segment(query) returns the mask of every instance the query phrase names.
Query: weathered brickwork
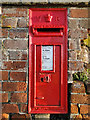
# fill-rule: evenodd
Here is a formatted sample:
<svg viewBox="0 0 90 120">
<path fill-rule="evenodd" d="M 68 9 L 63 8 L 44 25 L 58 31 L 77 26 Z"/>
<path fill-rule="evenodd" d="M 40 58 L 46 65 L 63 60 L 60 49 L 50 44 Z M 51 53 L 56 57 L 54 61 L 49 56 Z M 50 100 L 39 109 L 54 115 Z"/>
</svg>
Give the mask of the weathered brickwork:
<svg viewBox="0 0 90 120">
<path fill-rule="evenodd" d="M 84 65 L 85 63 L 89 63 L 88 58 L 89 60 L 88 55 L 88 48 L 84 47 L 81 46 L 81 41 L 85 39 L 87 39 L 88 30 L 90 27 L 88 23 L 90 22 L 88 22 L 90 18 L 89 17 L 89 9 L 87 8 L 79 8 L 73 7 L 69 9 L 68 26 L 68 45 L 69 61 L 69 74 L 71 74 L 77 72 L 81 72 L 85 71 Z"/>
<path fill-rule="evenodd" d="M 27 84 L 24 82 L 3 82 L 2 89 L 2 91 L 14 91 L 12 92 L 16 91 L 20 91 L 18 92 L 22 91 L 26 91 L 27 89 Z"/>
<path fill-rule="evenodd" d="M 90 95 L 86 94 L 85 89 L 84 83 L 79 81 L 74 81 L 72 85 L 71 86 L 71 118 L 75 118 L 77 120 L 77 118 L 84 119 L 86 120 L 89 119 L 88 116 L 90 104 L 89 106 L 90 96 Z"/>
<path fill-rule="evenodd" d="M 29 29 L 28 31 L 29 23 L 29 8 L 27 7 L 22 6 L 18 7 L 14 6 L 15 7 L 6 6 L 8 7 L 4 6 L 2 8 L 2 17 L 0 18 L 1 22 L 0 33 L 0 42 L 2 54 L 2 64 L 0 67 L 0 94 L 2 94 L 2 99 L 0 102 L 2 102 L 2 120 L 7 120 L 20 119 L 25 119 L 29 120 L 31 117 L 31 115 L 26 113 L 28 113 L 28 62 L 29 64 L 28 57 L 28 41 Z M 88 8 L 84 8 L 80 7 L 81 8 L 73 7 L 68 7 L 68 58 L 68 72 L 70 76 L 68 80 L 69 82 L 73 81 L 72 77 L 72 73 L 84 71 L 84 63 L 81 56 L 81 40 L 87 38 L 88 28 L 90 28 L 88 24 Z M 74 81 L 71 85 L 70 96 L 68 97 L 71 97 L 69 102 L 70 102 L 69 110 L 70 112 L 70 119 L 74 118 L 75 120 L 79 119 L 78 118 L 87 120 L 88 118 L 89 99 L 90 99 L 89 95 L 86 92 L 85 86 L 83 82 L 78 81 Z M 51 3 L 52 0 L 50 0 Z"/>
<path fill-rule="evenodd" d="M 22 118 L 26 119 L 31 117 L 30 116 L 29 114 L 22 115 L 18 114 L 10 116 L 12 115 L 9 114 L 18 113 L 27 113 L 27 103 L 28 99 L 27 98 L 28 90 L 27 85 L 28 87 L 28 23 L 28 13 L 29 9 L 23 8 L 16 8 L 18 7 L 13 8 L 7 7 L 9 8 L 3 7 L 2 8 L 2 15 L 1 22 L 0 35 L 0 39 L 2 46 L 1 45 L 2 55 L 2 67 L 1 65 L 2 72 L 0 69 L 0 74 L 2 77 L 0 76 L 0 80 L 2 83 L 2 93 L 1 92 L 0 94 L 2 94 L 2 100 L 0 102 L 4 103 L 3 104 L 2 107 L 2 111 L 3 115 L 2 116 L 2 120 L 6 120 L 13 119 Z"/>
</svg>

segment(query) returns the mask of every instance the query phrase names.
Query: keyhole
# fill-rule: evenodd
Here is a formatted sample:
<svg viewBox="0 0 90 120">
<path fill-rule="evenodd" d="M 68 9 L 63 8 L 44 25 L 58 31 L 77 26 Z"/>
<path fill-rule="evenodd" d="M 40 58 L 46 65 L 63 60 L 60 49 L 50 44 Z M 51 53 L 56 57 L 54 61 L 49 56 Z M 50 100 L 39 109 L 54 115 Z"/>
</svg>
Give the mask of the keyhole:
<svg viewBox="0 0 90 120">
<path fill-rule="evenodd" d="M 41 82 L 43 82 L 43 78 L 41 78 Z"/>
<path fill-rule="evenodd" d="M 48 77 L 46 77 L 46 81 L 48 81 Z"/>
</svg>

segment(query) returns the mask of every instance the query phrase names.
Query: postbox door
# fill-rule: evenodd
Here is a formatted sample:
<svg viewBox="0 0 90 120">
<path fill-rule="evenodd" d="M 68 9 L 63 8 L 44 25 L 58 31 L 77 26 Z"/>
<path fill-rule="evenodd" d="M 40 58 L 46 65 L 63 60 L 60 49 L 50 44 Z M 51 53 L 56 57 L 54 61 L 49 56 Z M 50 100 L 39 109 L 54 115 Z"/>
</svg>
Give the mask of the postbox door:
<svg viewBox="0 0 90 120">
<path fill-rule="evenodd" d="M 54 45 L 44 45 L 40 46 L 36 46 L 36 97 L 35 95 L 36 102 L 36 106 L 48 106 L 46 107 L 53 106 L 58 106 L 59 108 L 61 101 L 60 103 L 61 99 L 60 97 L 61 92 L 60 88 L 61 84 L 61 46 L 57 45 L 56 46 Z"/>
</svg>

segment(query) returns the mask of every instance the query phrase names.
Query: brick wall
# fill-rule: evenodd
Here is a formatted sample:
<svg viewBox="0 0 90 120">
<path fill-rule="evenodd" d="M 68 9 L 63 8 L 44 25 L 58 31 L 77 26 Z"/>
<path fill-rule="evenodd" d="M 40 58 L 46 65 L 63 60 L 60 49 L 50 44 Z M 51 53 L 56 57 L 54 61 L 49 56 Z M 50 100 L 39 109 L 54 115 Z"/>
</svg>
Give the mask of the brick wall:
<svg viewBox="0 0 90 120">
<path fill-rule="evenodd" d="M 89 19 L 88 20 L 89 16 L 88 12 L 89 12 L 88 8 L 71 8 L 70 7 L 69 12 L 70 10 L 68 19 L 69 31 L 69 37 L 68 35 L 69 39 L 68 38 L 69 42 L 69 71 L 71 74 L 77 72 L 81 72 L 85 71 L 85 67 L 84 66 L 87 61 L 89 63 L 87 59 L 86 60 L 85 58 L 85 54 L 87 53 L 83 53 L 82 50 L 83 48 L 81 46 L 81 40 L 83 40 L 87 38 L 88 30 L 89 27 L 90 29 L 89 23 L 88 25 L 89 21 L 88 23 Z M 72 85 L 71 86 L 71 97 L 70 101 L 71 105 L 70 108 L 71 106 L 71 111 L 70 111 L 71 113 L 70 118 L 79 119 L 85 119 L 85 120 L 89 119 L 88 115 L 89 111 L 89 105 L 88 107 L 89 101 L 89 95 L 87 95 L 85 85 L 83 82 L 78 81 L 74 81 Z M 84 58 L 85 60 L 83 60 L 83 56 Z"/>
<path fill-rule="evenodd" d="M 83 52 L 80 51 L 82 51 L 81 48 L 81 40 L 83 40 L 87 38 L 88 31 L 87 31 L 90 26 L 89 27 L 88 20 L 88 8 L 76 8 L 74 7 L 69 9 L 68 20 L 68 46 L 69 50 L 68 48 L 69 58 L 69 74 L 73 75 L 72 74 L 72 73 L 80 71 L 79 72 L 85 71 L 84 70 L 84 61 L 82 60 L 83 58 Z M 70 78 L 69 80 L 71 80 Z"/>
<path fill-rule="evenodd" d="M 70 99 L 71 105 L 71 113 L 70 117 L 72 118 L 76 118 L 85 119 L 86 120 L 88 118 L 89 108 L 88 103 L 89 105 L 89 95 L 86 94 L 85 86 L 83 82 L 78 81 L 74 81 L 74 82 L 71 86 L 71 101 Z"/>
<path fill-rule="evenodd" d="M 19 118 L 19 117 L 23 118 L 27 118 L 31 115 L 26 114 L 24 115 L 8 115 L 11 113 L 27 113 L 27 105 L 28 83 L 28 16 L 28 9 L 24 8 L 16 8 L 18 7 L 13 8 L 9 8 L 3 7 L 2 10 L 2 35 L 0 35 L 0 40 L 2 44 L 2 60 L 3 58 L 2 65 L 2 73 L 0 72 L 2 74 L 2 78 L 1 77 L 0 81 L 2 80 L 2 103 L 3 101 L 2 108 L 2 112 L 6 114 L 3 114 L 3 117 Z"/>
<path fill-rule="evenodd" d="M 28 34 L 29 8 L 31 7 L 24 6 L 26 7 L 20 6 L 14 6 L 12 7 L 7 5 L 2 7 L 2 14 L 0 17 L 1 26 L 0 29 L 0 41 L 1 53 L 2 57 L 0 59 L 2 59 L 2 65 L 0 65 L 1 70 L 0 71 L 0 76 L 1 74 L 0 81 L 0 87 L 1 88 L 2 85 L 2 90 L 0 88 L 0 94 L 1 94 L 2 98 L 2 109 L 2 115 L 3 119 L 6 118 L 7 120 L 11 120 L 15 118 L 21 118 L 28 119 L 32 116 L 28 113 L 27 104 L 28 106 Z M 69 52 L 68 60 L 69 64 L 68 65 L 68 71 L 69 75 L 68 80 L 69 82 L 73 80 L 72 77 L 72 73 L 84 71 L 84 63 L 82 60 L 80 50 L 81 52 L 81 46 L 80 41 L 87 38 L 87 30 L 90 26 L 88 26 L 88 8 L 87 8 L 68 7 L 68 54 Z M 89 107 L 88 103 L 89 99 L 89 95 L 86 93 L 84 83 L 79 81 L 74 81 L 71 85 L 69 93 L 69 101 L 70 107 L 69 105 L 70 118 L 68 117 L 67 119 L 73 118 L 77 119 L 78 118 L 87 120 L 88 116 L 88 107 Z M 61 117 L 64 118 L 64 117 L 65 116 Z"/>
</svg>

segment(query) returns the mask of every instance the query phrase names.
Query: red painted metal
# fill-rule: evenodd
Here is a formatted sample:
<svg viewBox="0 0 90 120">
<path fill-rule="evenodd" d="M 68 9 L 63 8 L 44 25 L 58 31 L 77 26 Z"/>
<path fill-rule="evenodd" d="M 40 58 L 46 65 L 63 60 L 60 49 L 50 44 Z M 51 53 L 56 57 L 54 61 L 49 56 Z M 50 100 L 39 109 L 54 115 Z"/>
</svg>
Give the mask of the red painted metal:
<svg viewBox="0 0 90 120">
<path fill-rule="evenodd" d="M 47 22 L 51 22 L 53 17 L 54 16 L 52 16 L 49 14 L 48 13 L 46 17 L 45 17 Z"/>
<path fill-rule="evenodd" d="M 32 8 L 34 9 L 30 9 L 29 16 L 30 17 L 29 22 L 29 98 L 28 107 L 29 113 L 67 113 L 68 109 L 67 111 L 67 9 L 65 8 Z M 42 46 L 53 46 L 53 70 L 42 70 Z"/>
</svg>

